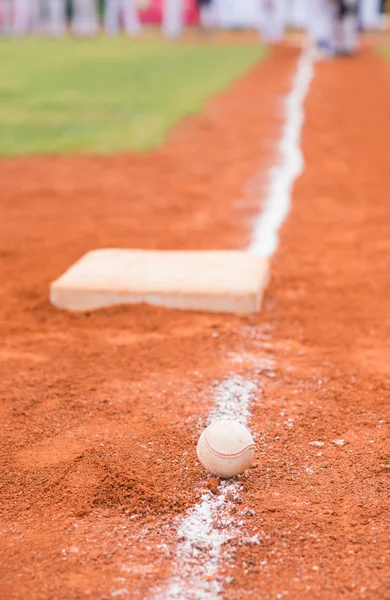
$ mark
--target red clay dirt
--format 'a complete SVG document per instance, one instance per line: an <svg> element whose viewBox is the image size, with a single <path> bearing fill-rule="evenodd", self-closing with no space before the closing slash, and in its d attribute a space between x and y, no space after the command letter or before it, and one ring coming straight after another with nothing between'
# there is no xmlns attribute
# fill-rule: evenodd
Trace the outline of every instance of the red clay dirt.
<svg viewBox="0 0 390 600"><path fill-rule="evenodd" d="M195 443L211 409L213 386L232 372L251 377L260 390L252 409L251 429L258 435L258 465L244 476L238 513L247 512L245 531L260 538L258 546L239 539L232 541L219 575L226 580L224 598L376 599L389 597L389 545L387 532L389 455L385 443L385 421L390 379L389 311L390 281L390 219L388 161L390 87L389 64L366 51L359 59L320 64L307 102L303 144L307 167L295 188L292 212L282 232L281 246L273 262L273 279L261 314L247 318L166 311L145 306L125 307L77 316L60 312L48 305L48 284L85 252L96 247L187 248L243 248L249 241L252 217L258 214L282 121L282 98L289 88L297 56L296 50L281 48L208 105L202 115L187 120L172 135L163 149L148 156L10 159L0 162L1 201L0 246L1 301L0 318L1 466L1 599L148 598L155 586L163 586L174 566L177 519L198 500L203 488L218 494L217 481L210 481L195 458Z"/></svg>

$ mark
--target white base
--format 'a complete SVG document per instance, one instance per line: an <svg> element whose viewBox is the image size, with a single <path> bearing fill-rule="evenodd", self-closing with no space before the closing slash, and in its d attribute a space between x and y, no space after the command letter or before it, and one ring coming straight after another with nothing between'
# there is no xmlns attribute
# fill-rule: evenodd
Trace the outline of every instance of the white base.
<svg viewBox="0 0 390 600"><path fill-rule="evenodd" d="M163 251L112 249L103 249L90 252L85 255L50 286L50 301L54 306L72 311L84 311L124 304L146 303L176 309L233 313L250 313L260 310L264 290L269 280L269 269L268 260L241 251Z"/></svg>

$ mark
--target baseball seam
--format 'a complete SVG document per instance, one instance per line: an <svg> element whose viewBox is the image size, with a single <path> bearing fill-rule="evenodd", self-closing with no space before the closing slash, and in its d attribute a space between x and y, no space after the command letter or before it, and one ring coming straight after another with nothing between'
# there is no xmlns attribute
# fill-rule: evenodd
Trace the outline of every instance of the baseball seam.
<svg viewBox="0 0 390 600"><path fill-rule="evenodd" d="M223 453L216 450L212 447L207 438L207 434L206 432L205 438L205 442L208 448L215 456L225 458L233 458L243 456L251 449L255 449L255 444L252 442L248 444L235 453Z"/></svg>

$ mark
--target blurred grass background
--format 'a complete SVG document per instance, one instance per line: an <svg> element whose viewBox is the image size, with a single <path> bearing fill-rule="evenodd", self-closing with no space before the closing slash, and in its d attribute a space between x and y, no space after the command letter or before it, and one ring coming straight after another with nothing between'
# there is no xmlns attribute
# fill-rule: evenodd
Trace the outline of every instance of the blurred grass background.
<svg viewBox="0 0 390 600"><path fill-rule="evenodd" d="M390 59L390 45L380 46L380 54L386 58Z"/></svg>
<svg viewBox="0 0 390 600"><path fill-rule="evenodd" d="M147 151L161 144L168 130L185 116L199 111L206 99L224 88L235 78L264 56L266 50L258 45L227 45L175 44L157 41L98 38L94 40L21 40L3 41L0 45L0 156L39 153L66 153L81 152L110 153L118 151Z"/></svg>

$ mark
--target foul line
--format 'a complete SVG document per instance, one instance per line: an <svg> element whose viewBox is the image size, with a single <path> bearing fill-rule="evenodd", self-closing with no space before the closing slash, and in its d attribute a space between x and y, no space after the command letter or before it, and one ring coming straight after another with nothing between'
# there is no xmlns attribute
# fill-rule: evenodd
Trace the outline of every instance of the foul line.
<svg viewBox="0 0 390 600"><path fill-rule="evenodd" d="M209 492L203 494L200 502L188 511L178 528L176 554L174 562L174 573L164 588L156 592L154 596L155 600L217 600L223 589L223 582L218 578L218 574L223 545L230 540L242 535L240 520L230 514L231 502L239 494L240 486L237 481L228 481L221 484L220 493L216 496ZM260 215L255 223L253 236L248 251L259 256L269 257L276 251L279 238L278 232L288 213L291 202L291 193L294 182L303 169L304 161L300 146L301 132L304 119L304 104L314 72L314 59L312 51L304 50L299 58L291 90L285 100L285 122L278 148L279 159L277 165L271 171L267 197ZM209 417L209 423L220 418L234 418L247 425L249 415L249 404L256 387L254 383L239 376L233 376L220 384L215 394L215 406Z"/></svg>
<svg viewBox="0 0 390 600"><path fill-rule="evenodd" d="M262 211L255 222L252 238L248 251L258 256L271 257L277 248L279 240L279 230L287 216L290 208L292 188L296 179L304 169L304 160L300 145L302 128L304 121L304 103L310 87L314 72L314 58L313 49L308 48L303 51L299 59L291 90L285 100L285 122L278 148L278 163L271 169L267 195Z"/></svg>
<svg viewBox="0 0 390 600"><path fill-rule="evenodd" d="M155 600L213 600L218 597L222 590L222 586L217 577L222 548L225 543L237 537L240 526L240 522L229 514L232 499L237 498L240 488L238 481L226 481L221 484L219 495L214 495L210 492L206 492L202 495L201 502L197 504L189 511L177 530L178 541L175 559L175 572L169 581L166 588L155 595ZM217 386L214 395L215 407L208 419L209 424L222 418L236 419L246 426L249 416L249 404L256 387L254 383L239 376L232 376Z"/></svg>

